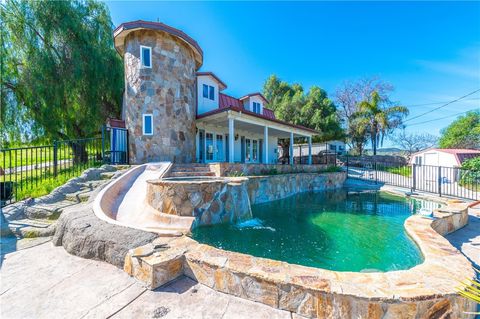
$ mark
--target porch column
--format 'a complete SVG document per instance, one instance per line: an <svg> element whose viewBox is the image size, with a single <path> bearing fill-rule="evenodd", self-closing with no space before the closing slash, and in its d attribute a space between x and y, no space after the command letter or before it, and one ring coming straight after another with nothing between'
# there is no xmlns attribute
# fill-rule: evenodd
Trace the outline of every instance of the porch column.
<svg viewBox="0 0 480 319"><path fill-rule="evenodd" d="M263 147L263 163L268 163L268 126L264 126L264 130Z"/></svg>
<svg viewBox="0 0 480 319"><path fill-rule="evenodd" d="M312 165L312 138L310 135L308 138L308 164L311 165Z"/></svg>
<svg viewBox="0 0 480 319"><path fill-rule="evenodd" d="M293 132L291 132L290 135L290 164L293 165L294 163L294 156L293 152L294 148L293 145L294 141Z"/></svg>
<svg viewBox="0 0 480 319"><path fill-rule="evenodd" d="M234 120L233 118L229 118L228 120L229 138L229 147L228 162L233 163L234 161Z"/></svg>

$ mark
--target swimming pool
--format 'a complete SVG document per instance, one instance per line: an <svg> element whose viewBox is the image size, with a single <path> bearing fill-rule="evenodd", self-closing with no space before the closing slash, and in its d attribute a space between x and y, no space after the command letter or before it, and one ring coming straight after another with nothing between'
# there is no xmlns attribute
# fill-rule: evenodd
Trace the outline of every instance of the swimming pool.
<svg viewBox="0 0 480 319"><path fill-rule="evenodd" d="M193 230L192 236L195 240L219 248L302 265L340 271L360 271L364 272L408 269L422 262L423 257L417 246L407 235L404 228L404 220L422 207L437 208L438 203L396 196L383 192L370 191L356 192L344 188L332 191L304 193L267 203L252 206L253 219L235 225L227 224L200 227Z"/></svg>

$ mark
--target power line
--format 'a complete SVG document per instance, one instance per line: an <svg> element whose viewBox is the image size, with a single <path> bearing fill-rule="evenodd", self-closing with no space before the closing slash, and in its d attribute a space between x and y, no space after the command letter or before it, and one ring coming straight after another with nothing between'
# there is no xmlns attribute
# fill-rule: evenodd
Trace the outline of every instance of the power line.
<svg viewBox="0 0 480 319"><path fill-rule="evenodd" d="M404 121L404 123L420 117L433 112L437 110L447 106L458 101L463 99L480 91L480 89L478 89L465 95L454 100L444 104L438 107L432 109L428 111L416 116L411 118Z"/></svg>
<svg viewBox="0 0 480 319"><path fill-rule="evenodd" d="M469 110L462 112L447 116L430 120L425 121L421 122L413 123L414 124L410 124L407 126L411 126L423 124L427 123L444 119L456 116L467 113L471 111L473 111L476 109L473 109Z"/></svg>
<svg viewBox="0 0 480 319"><path fill-rule="evenodd" d="M442 104L447 103L450 101L445 101L443 102L434 102L421 104L407 105L404 106L408 107L415 107L426 106ZM480 100L480 97L473 97L475 98L464 99L469 101L472 100Z"/></svg>

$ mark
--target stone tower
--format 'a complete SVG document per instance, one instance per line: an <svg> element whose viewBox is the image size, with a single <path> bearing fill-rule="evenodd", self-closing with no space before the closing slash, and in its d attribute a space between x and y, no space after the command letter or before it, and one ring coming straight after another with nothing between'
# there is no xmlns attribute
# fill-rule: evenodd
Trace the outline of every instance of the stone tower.
<svg viewBox="0 0 480 319"><path fill-rule="evenodd" d="M115 47L124 60L125 80L125 88L122 115L129 133L129 154L131 164L137 164L156 161L170 161L180 163L189 163L195 161L196 111L196 70L203 64L203 52L194 40L181 31L160 23L141 21L136 21L121 24L114 32Z"/></svg>

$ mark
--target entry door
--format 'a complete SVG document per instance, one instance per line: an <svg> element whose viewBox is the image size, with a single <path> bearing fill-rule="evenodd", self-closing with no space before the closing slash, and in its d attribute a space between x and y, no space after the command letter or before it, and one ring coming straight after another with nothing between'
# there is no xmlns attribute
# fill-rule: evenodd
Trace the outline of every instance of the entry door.
<svg viewBox="0 0 480 319"><path fill-rule="evenodd" d="M220 134L216 134L216 143L215 141L216 147L216 156L215 160L218 162L223 162L225 159L225 147L224 136Z"/></svg>
<svg viewBox="0 0 480 319"><path fill-rule="evenodd" d="M215 148L214 141L214 134L210 132L207 132L205 135L205 149L206 147L205 156L206 154L205 158L206 162L210 162L214 161Z"/></svg>

